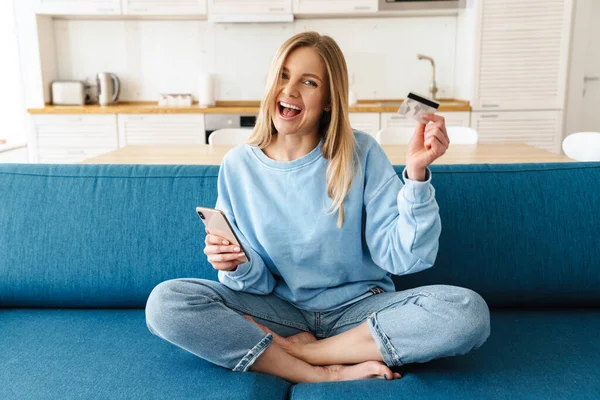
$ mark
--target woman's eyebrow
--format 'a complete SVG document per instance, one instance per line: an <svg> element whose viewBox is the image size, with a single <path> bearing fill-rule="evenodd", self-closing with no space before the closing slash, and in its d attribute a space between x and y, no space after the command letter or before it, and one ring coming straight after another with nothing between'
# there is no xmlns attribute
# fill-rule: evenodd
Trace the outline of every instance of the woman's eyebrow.
<svg viewBox="0 0 600 400"><path fill-rule="evenodd" d="M304 73L303 76L306 76L315 78L322 82L323 80L317 75L310 73ZM284 67L283 66L283 71L286 72L290 73L289 72L288 68Z"/></svg>

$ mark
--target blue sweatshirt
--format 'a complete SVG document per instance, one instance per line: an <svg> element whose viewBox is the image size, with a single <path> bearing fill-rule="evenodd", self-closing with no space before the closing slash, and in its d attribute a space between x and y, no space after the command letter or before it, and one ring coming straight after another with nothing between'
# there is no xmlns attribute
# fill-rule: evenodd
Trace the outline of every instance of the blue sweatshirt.
<svg viewBox="0 0 600 400"><path fill-rule="evenodd" d="M429 168L425 183L407 179L406 168L402 173L404 185L380 146L371 135L355 131L360 164L344 203L345 213L342 229L337 227L338 213L326 214L332 201L327 194L326 170L328 161L321 154L323 139L311 152L300 158L289 162L279 162L267 157L259 147L245 144L237 146L226 154L219 171L217 208L225 213L251 261L239 265L235 271L218 271L218 278L221 283L234 290L264 295L272 293L303 310L324 312L331 311L372 295L371 289L379 287L386 291L396 291L391 276L416 273L432 266L436 258L441 225Z"/></svg>

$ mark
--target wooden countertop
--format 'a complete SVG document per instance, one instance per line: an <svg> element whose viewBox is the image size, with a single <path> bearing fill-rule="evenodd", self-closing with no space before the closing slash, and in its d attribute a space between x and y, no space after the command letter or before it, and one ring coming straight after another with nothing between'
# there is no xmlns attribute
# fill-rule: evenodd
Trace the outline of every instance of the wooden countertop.
<svg viewBox="0 0 600 400"><path fill-rule="evenodd" d="M121 102L117 104L102 107L98 105L72 106L56 106L48 104L42 108L30 108L26 110L31 114L255 114L259 112L260 101L217 101L215 107L201 107L195 104L190 107L172 107L158 106L157 102L151 101L142 101L138 102ZM403 99L391 99L389 100L363 100L358 102L356 106L349 107L349 112L396 113ZM468 101L453 99L439 99L440 105L438 112L468 112L472 110Z"/></svg>
<svg viewBox="0 0 600 400"><path fill-rule="evenodd" d="M129 146L95 157L83 161L84 164L187 164L220 165L224 156L233 146L227 145L191 145L187 146ZM434 162L434 164L476 164L489 163L493 164L520 163L571 162L575 160L562 155L549 152L536 147L524 144L479 144L475 145L451 145L445 154ZM405 165L407 145L383 145L382 147L393 165Z"/></svg>

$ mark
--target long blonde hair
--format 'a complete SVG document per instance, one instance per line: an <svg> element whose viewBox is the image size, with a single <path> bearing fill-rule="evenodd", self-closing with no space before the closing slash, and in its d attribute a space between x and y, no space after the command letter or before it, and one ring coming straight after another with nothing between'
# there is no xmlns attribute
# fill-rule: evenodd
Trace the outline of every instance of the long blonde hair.
<svg viewBox="0 0 600 400"><path fill-rule="evenodd" d="M344 220L344 200L350 188L355 175L358 159L356 141L348 117L348 74L345 59L341 50L335 41L331 37L322 35L316 32L304 32L295 35L282 44L273 59L259 113L254 129L247 143L263 149L269 145L276 131L273 121L277 91L280 81L284 61L291 52L300 47L311 47L322 59L326 67L328 77L329 89L330 111L324 111L319 122L319 134L324 140L322 148L323 157L329 161L326 174L328 195L333 201L330 207L329 215L339 211L337 227L341 228Z"/></svg>

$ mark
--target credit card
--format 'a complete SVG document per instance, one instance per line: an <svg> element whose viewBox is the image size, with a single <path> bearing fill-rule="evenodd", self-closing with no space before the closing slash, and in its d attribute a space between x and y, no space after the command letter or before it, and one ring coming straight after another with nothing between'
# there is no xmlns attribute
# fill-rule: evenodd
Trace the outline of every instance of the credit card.
<svg viewBox="0 0 600 400"><path fill-rule="evenodd" d="M416 94L410 92L399 108L398 113L405 116L415 120L421 123L426 123L427 121L422 120L421 115L425 113L435 113L440 104L432 100Z"/></svg>

